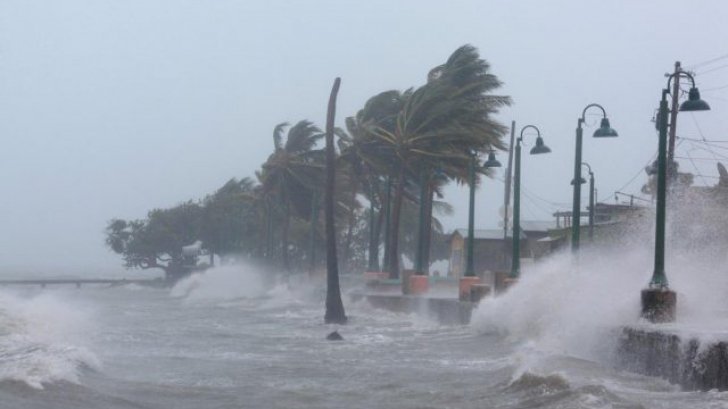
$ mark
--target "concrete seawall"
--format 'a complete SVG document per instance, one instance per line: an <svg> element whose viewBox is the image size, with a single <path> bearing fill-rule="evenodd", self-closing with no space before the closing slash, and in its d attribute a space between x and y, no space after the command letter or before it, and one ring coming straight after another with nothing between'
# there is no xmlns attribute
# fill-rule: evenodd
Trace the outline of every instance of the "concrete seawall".
<svg viewBox="0 0 728 409"><path fill-rule="evenodd" d="M366 300L375 308L380 308L395 312L406 313L416 313L434 320L441 324L450 325L459 325L468 324L470 320L472 311L476 304L469 302L462 302L454 298L440 298L410 295L392 294L370 294L362 292L358 293L350 293L350 295L353 301Z"/></svg>
<svg viewBox="0 0 728 409"><path fill-rule="evenodd" d="M685 335L657 329L624 327L622 331L617 354L618 368L645 375L660 377L689 390L700 390L704 391L715 389L722 391L728 390L728 335L724 339L700 340L695 336Z"/></svg>

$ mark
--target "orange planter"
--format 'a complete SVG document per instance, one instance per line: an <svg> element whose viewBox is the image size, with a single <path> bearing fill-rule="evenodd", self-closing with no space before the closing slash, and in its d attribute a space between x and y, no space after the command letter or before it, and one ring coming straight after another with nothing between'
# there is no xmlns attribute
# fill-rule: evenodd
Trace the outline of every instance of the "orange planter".
<svg viewBox="0 0 728 409"><path fill-rule="evenodd" d="M424 275L411 275L410 278L410 294L416 295L428 292L429 280L428 276Z"/></svg>
<svg viewBox="0 0 728 409"><path fill-rule="evenodd" d="M473 284L477 284L480 282L480 278L476 276L470 277L466 276L460 278L459 285L459 301L470 301L471 287Z"/></svg>
<svg viewBox="0 0 728 409"><path fill-rule="evenodd" d="M364 274L364 278L366 282L369 282L385 280L389 278L389 273L383 272L365 272Z"/></svg>

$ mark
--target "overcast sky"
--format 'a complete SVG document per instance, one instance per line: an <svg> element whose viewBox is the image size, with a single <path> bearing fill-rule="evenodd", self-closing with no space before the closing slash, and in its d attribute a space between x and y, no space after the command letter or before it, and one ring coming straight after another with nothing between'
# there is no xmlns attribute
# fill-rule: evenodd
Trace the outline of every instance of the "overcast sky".
<svg viewBox="0 0 728 409"><path fill-rule="evenodd" d="M698 84L713 111L678 116L678 136L728 141L728 58L708 62L728 54L728 3L716 1L542 1L404 1L382 0L353 1L71 0L58 1L0 0L0 228L0 266L4 273L48 270L52 265L63 271L121 271L119 258L103 246L103 230L109 218L143 218L149 209L169 206L210 193L232 177L252 176L272 149L272 129L279 122L309 119L323 126L330 85L336 76L342 77L337 120L339 126L377 92L422 85L430 68L443 63L456 48L467 43L476 46L505 86L499 92L513 97L514 105L498 115L503 124L538 125L553 154L524 158L522 219L549 220L553 210L570 207L576 122L586 104L601 103L621 137L607 140L584 139L584 158L595 170L600 199L614 203L613 191L637 192L646 179L642 169L656 153L657 140L652 119L667 73L677 59L696 72ZM713 143L713 152L699 150L707 145L685 140L678 151L682 169L706 175L698 184L715 184L715 158L728 157L728 144ZM496 227L503 194L502 171L482 185L477 197L477 227ZM455 205L457 214L445 221L448 228L465 227L467 191L455 186L447 190L447 199ZM591 135L600 117L591 110L585 135Z"/></svg>

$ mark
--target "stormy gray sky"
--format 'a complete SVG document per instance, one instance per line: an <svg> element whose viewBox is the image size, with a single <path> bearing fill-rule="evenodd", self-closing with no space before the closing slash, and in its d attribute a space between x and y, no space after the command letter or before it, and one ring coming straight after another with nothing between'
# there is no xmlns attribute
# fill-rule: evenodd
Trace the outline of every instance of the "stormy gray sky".
<svg viewBox="0 0 728 409"><path fill-rule="evenodd" d="M0 1L0 172L0 268L6 273L46 271L53 267L67 272L121 271L119 258L104 249L103 229L110 218L142 218L150 208L169 206L210 193L231 177L251 176L272 149L271 131L277 122L310 119L322 126L329 89L335 76L342 77L337 121L340 125L376 92L422 85L430 68L441 63L461 44L474 44L505 85L499 92L512 96L515 104L498 115L502 123L537 124L554 154L524 158L522 218L548 220L555 209L569 207L575 124L583 108L590 102L602 103L621 137L608 140L585 139L584 158L596 171L600 199L613 202L613 191L637 192L646 179L641 170L655 153L657 141L652 119L667 73L677 59L697 73L697 81L713 111L678 116L679 137L728 141L728 58L702 64L728 54L728 3L713 1L546 1L394 1L390 0L340 1L65 0L61 1L5 0ZM682 169L709 176L695 179L700 184L715 184L715 160L728 156L728 144L713 143L712 152L699 150L707 145L685 141L678 149ZM495 227L504 187L500 180L487 180L478 193L477 227ZM456 207L456 214L445 221L449 229L466 225L466 189L452 186L446 196ZM590 114L588 136L599 116Z"/></svg>

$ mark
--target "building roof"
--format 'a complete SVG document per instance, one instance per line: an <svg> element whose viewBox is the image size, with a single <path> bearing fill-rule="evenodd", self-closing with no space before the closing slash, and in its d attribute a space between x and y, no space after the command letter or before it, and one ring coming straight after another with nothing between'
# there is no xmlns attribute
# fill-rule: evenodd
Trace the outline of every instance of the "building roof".
<svg viewBox="0 0 728 409"><path fill-rule="evenodd" d="M503 240L503 229L474 229L474 234L475 240ZM458 234L462 237L466 238L468 235L467 229L456 229L452 234ZM520 235L521 239L526 239L527 237L523 232L523 228ZM509 230L507 236L508 237L512 237L512 232L513 231Z"/></svg>
<svg viewBox="0 0 728 409"><path fill-rule="evenodd" d="M550 230L556 229L558 228L555 221L530 221L522 220L520 223L522 231L541 232L547 232Z"/></svg>

